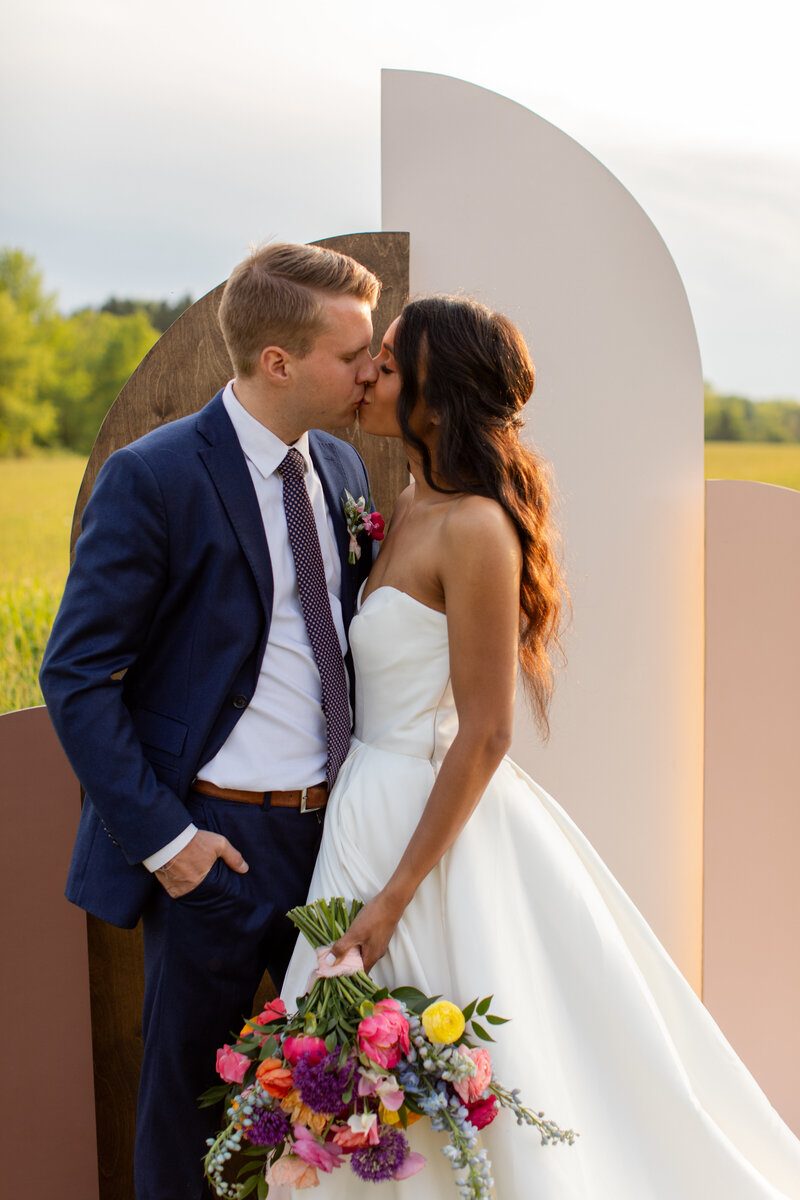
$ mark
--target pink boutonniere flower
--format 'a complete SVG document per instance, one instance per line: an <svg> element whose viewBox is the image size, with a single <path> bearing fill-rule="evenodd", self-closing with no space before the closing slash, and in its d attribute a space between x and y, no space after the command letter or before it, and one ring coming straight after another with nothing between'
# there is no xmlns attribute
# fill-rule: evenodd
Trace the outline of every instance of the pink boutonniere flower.
<svg viewBox="0 0 800 1200"><path fill-rule="evenodd" d="M380 513L372 508L371 496L368 501L362 496L356 499L345 489L345 497L343 503L343 508L347 527L350 537L348 559L349 564L353 565L361 556L361 548L358 543L358 535L363 532L374 541L383 541L385 530L385 522Z"/></svg>

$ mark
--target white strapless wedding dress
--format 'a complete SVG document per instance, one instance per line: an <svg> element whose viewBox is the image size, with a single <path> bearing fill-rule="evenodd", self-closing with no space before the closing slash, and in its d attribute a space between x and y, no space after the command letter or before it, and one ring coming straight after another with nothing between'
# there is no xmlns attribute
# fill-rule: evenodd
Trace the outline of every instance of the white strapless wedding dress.
<svg viewBox="0 0 800 1200"><path fill-rule="evenodd" d="M463 1004L493 991L492 1011L513 1020L495 1030L496 1044L489 1047L498 1080L522 1091L522 1102L581 1134L574 1146L540 1146L538 1135L503 1110L481 1136L492 1160L496 1200L800 1200L800 1143L784 1125L637 910L581 833L553 799L508 759L504 759L460 838L418 889L373 976L382 986L409 984ZM458 728L450 683L446 617L400 591L384 585L369 596L352 622L350 636L357 677L356 735L329 801L322 844L308 898L332 896L369 900L390 876L421 815L441 761ZM453 1174L439 1150L445 1138L419 1123L408 1132L412 1148L428 1156L428 1166L408 1182L373 1185L360 1182L347 1166L320 1177L319 1197L341 1200L458 1200ZM316 956L300 938L282 992L289 1008L303 991Z"/></svg>

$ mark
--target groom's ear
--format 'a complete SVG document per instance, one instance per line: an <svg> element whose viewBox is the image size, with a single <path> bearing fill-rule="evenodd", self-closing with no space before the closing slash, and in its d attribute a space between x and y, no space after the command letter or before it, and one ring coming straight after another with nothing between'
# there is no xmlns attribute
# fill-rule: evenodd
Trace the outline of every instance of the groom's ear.
<svg viewBox="0 0 800 1200"><path fill-rule="evenodd" d="M262 349L259 359L259 367L269 382L276 384L282 384L288 381L290 373L289 366L290 354L279 346L269 346Z"/></svg>

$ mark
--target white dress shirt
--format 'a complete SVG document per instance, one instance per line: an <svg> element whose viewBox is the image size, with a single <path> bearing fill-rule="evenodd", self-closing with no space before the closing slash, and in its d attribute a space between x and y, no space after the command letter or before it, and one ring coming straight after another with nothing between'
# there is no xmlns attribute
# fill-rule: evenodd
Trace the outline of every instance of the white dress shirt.
<svg viewBox="0 0 800 1200"><path fill-rule="evenodd" d="M199 769L199 777L220 787L255 791L300 789L324 780L327 760L326 727L321 705L321 683L302 612L283 505L282 477L276 471L290 448L244 409L228 382L222 397L246 460L262 516L271 562L274 591L269 635L255 693L219 752ZM347 647L341 603L341 562L333 524L309 450L307 433L293 444L305 461L305 480L316 522L333 619L343 655ZM173 858L193 837L197 829L192 824L170 843L143 861L152 872Z"/></svg>

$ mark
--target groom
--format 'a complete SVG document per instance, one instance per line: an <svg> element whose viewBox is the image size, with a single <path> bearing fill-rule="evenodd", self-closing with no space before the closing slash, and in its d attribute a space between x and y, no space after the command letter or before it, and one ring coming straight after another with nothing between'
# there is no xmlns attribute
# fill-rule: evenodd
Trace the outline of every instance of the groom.
<svg viewBox="0 0 800 1200"><path fill-rule="evenodd" d="M254 253L232 272L218 314L236 376L201 412L157 429L111 456L98 476L42 668L41 683L53 723L86 793L67 888L68 899L123 928L143 920L145 963L144 1048L138 1107L135 1167L137 1200L198 1200L204 1191L201 1160L219 1114L197 1108L196 1097L214 1081L214 1053L249 1010L264 968L280 986L295 938L285 912L304 900L319 842L327 793L347 750L351 730L345 640L359 585L369 569L371 553L349 566L343 494L368 495L367 472L353 447L318 430L350 426L366 387L378 374L368 352L380 282L353 259L319 247L274 244Z"/></svg>

